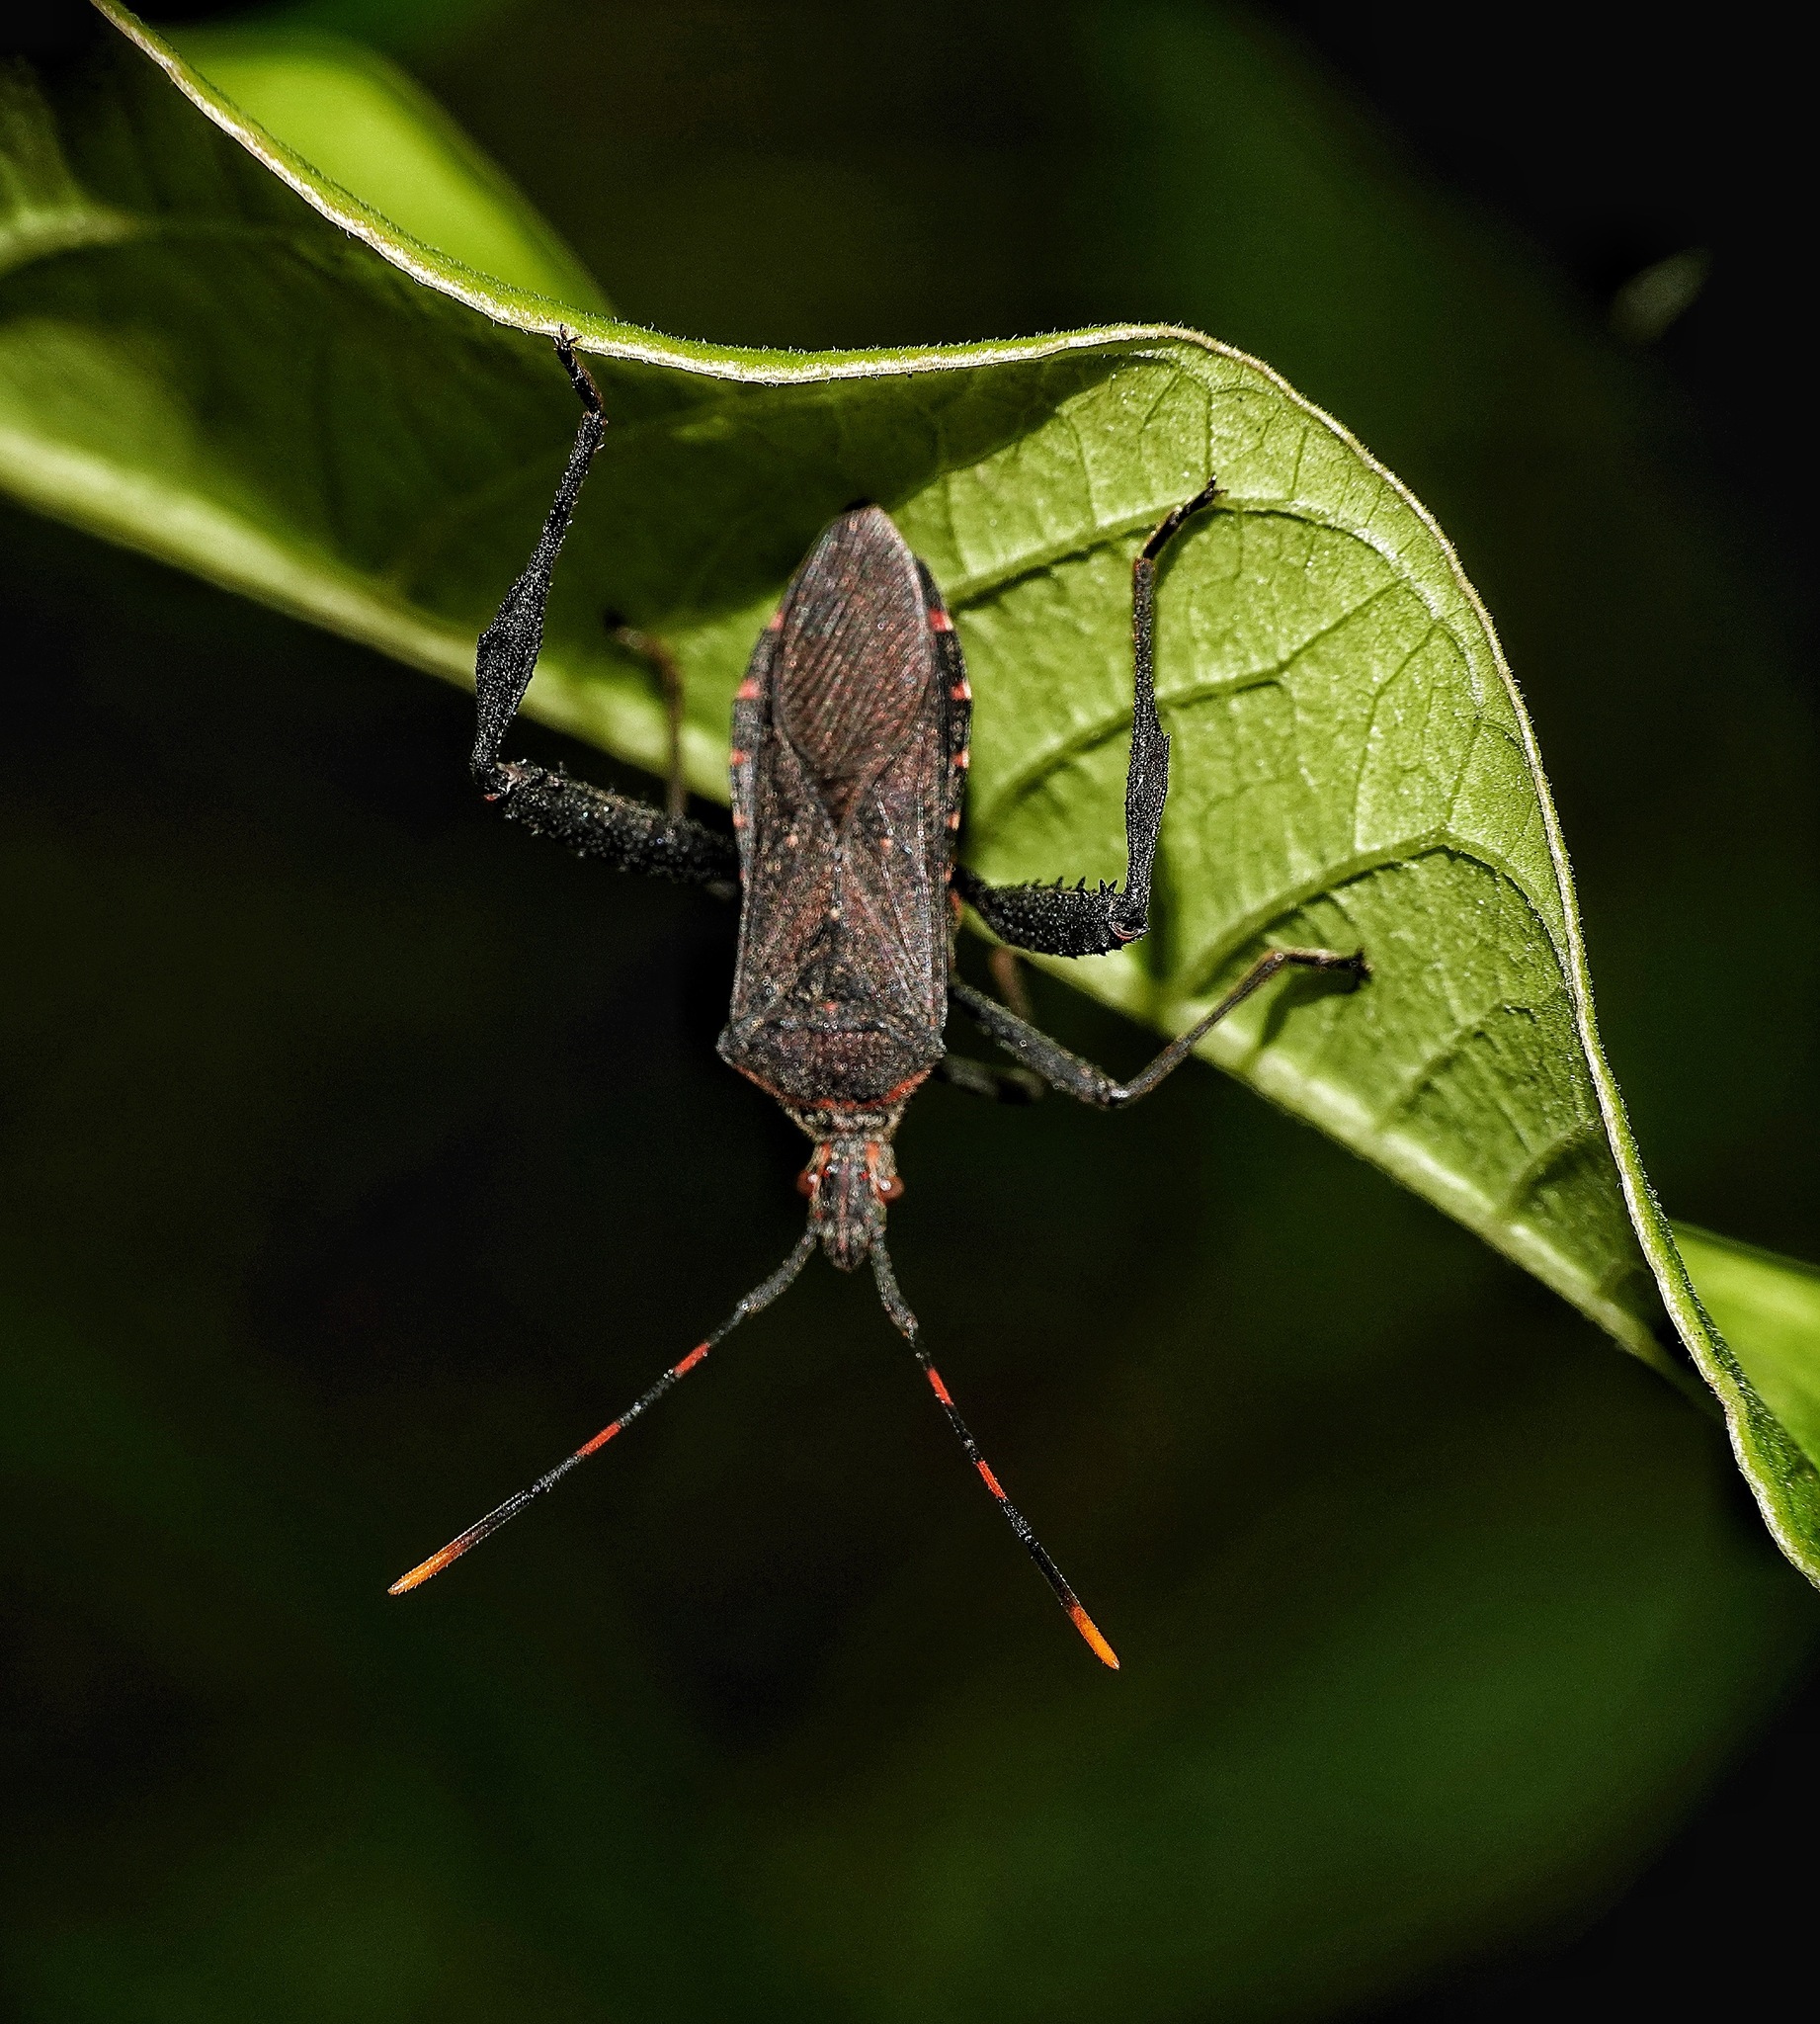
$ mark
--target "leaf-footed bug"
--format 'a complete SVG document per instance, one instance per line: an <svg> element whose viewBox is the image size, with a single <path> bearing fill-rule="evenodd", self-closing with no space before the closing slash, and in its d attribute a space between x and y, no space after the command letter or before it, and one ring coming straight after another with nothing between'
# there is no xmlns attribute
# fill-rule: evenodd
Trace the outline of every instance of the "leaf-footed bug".
<svg viewBox="0 0 1820 2024"><path fill-rule="evenodd" d="M974 1092L1016 1099L1049 1086L1100 1108L1117 1108L1152 1091L1231 1010L1286 966L1337 973L1353 985L1369 974L1363 953L1275 948L1130 1082L1118 1082L953 973L953 936L963 898L1004 945L1066 959L1109 953L1145 935L1154 859L1167 793L1170 740L1160 726L1154 695L1154 595L1158 557L1184 524L1218 495L1212 483L1162 519L1133 566L1133 718L1125 797L1125 884L988 886L953 860L967 778L970 693L956 633L933 578L877 506L853 506L823 530L761 636L733 705L731 765L732 839L681 814L680 780L673 777L668 813L499 753L538 662L552 570L606 423L600 393L564 331L556 342L584 414L535 552L477 644L475 781L510 818L620 868L739 891L741 910L732 1005L717 1047L724 1059L777 1099L814 1147L798 1184L808 1201L807 1229L782 1265L628 1408L556 1467L393 1584L392 1595L414 1589L491 1534L631 1424L744 1319L769 1306L793 1282L818 1243L841 1271L869 1263L883 1308L906 1339L968 1459L1089 1646L1111 1668L1119 1661L981 1454L925 1347L895 1280L884 1239L885 1207L901 1193L892 1142L908 1100L933 1073ZM955 1003L1023 1066L1007 1070L947 1055L942 1035ZM674 662L655 643L620 629L621 639L658 660L674 714L679 694Z"/></svg>

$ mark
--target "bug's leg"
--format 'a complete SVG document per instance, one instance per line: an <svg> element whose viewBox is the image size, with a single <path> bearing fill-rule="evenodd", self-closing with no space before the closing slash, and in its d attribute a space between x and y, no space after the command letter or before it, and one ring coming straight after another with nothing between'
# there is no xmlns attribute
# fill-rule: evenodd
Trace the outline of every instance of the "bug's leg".
<svg viewBox="0 0 1820 2024"><path fill-rule="evenodd" d="M1008 1068L950 1054L944 1056L934 1070L935 1077L964 1091L1008 1104L1025 1105L1039 1100L1044 1093L1044 1085L1038 1076L1025 1068Z"/></svg>
<svg viewBox="0 0 1820 2024"><path fill-rule="evenodd" d="M1168 787L1170 738L1161 728L1155 702L1154 675L1155 583L1158 560L1180 527L1218 495L1218 484L1210 481L1197 496L1172 510L1148 538L1133 564L1133 717L1125 796L1126 871L1124 886L1051 884L994 887L959 866L952 876L957 889L1002 942L1038 953L1066 957L1107 954L1142 937L1147 930L1150 885Z"/></svg>
<svg viewBox="0 0 1820 2024"><path fill-rule="evenodd" d="M584 856L603 861L620 870L703 886L725 898L738 892L740 869L735 840L689 818L672 822L662 809L527 762L505 762L497 769L502 783L487 799L502 801L505 815Z"/></svg>
<svg viewBox="0 0 1820 2024"><path fill-rule="evenodd" d="M1265 955L1207 1014L1168 1046L1129 1083L1119 1082L958 978L951 981L950 994L993 1039L1054 1088L1096 1107L1114 1110L1147 1095L1184 1061L1209 1030L1279 971L1290 966L1347 975L1355 987L1370 974L1362 951L1348 956L1321 950L1274 950Z"/></svg>
<svg viewBox="0 0 1820 2024"><path fill-rule="evenodd" d="M668 819L663 811L526 761L502 761L500 751L535 671L540 646L551 576L593 458L601 446L606 426L599 390L563 331L556 347L582 403L583 414L565 468L532 556L477 643L475 679L478 728L470 764L477 784L510 817L617 868L735 889L739 874L734 840L694 821Z"/></svg>
<svg viewBox="0 0 1820 2024"><path fill-rule="evenodd" d="M684 679L680 663L664 641L623 622L616 612L604 615L610 637L631 654L647 663L658 677L665 704L668 739L665 812L671 823L684 819L688 796L683 759Z"/></svg>
<svg viewBox="0 0 1820 2024"><path fill-rule="evenodd" d="M1026 1068L1011 1068L949 1054L935 1066L935 1076L959 1089L1003 1103L1025 1106L1040 1099L1046 1091L1040 1078ZM1000 946L991 951L987 963L1000 997L1028 1025L1032 1020L1032 1006L1016 951Z"/></svg>
<svg viewBox="0 0 1820 2024"><path fill-rule="evenodd" d="M599 388L577 357L566 330L555 340L558 353L584 409L565 468L531 557L477 643L475 676L477 708L476 737L471 762L477 782L489 793L498 786L500 750L534 673L540 648L551 576L592 461L604 439L606 424Z"/></svg>
<svg viewBox="0 0 1820 2024"><path fill-rule="evenodd" d="M988 952L987 965L997 995L1017 1016L1029 1023L1034 1022L1034 1011L1018 951L1002 943Z"/></svg>

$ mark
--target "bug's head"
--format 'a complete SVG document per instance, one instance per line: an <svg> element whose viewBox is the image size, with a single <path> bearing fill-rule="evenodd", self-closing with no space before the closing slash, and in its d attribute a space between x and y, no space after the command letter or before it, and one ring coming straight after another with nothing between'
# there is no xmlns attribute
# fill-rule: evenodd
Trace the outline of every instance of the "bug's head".
<svg viewBox="0 0 1820 2024"><path fill-rule="evenodd" d="M904 1185L897 1173L889 1138L841 1136L818 1139L808 1164L798 1178L798 1187L809 1202L809 1224L830 1261L841 1271L854 1271L869 1256L874 1242L882 1242L886 1206L902 1194Z"/></svg>

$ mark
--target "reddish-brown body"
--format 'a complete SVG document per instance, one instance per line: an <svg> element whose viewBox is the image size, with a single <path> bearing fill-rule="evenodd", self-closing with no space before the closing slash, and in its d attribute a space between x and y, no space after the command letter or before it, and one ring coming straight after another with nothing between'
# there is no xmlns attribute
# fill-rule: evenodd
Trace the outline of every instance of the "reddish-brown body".
<svg viewBox="0 0 1820 2024"><path fill-rule="evenodd" d="M848 511L822 533L758 644L733 710L732 803L743 886L738 962L721 1056L776 1097L817 1145L803 1180L828 1255L849 1269L864 1260L884 1204L901 1192L889 1146L905 1102L943 1057L952 921L948 887L966 776L970 700L952 629L939 593L885 513L870 506Z"/></svg>

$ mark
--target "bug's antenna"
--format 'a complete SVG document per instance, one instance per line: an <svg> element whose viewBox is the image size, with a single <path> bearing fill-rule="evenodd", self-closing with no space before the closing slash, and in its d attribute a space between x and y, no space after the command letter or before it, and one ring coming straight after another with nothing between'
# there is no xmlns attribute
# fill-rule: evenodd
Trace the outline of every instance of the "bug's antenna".
<svg viewBox="0 0 1820 2024"><path fill-rule="evenodd" d="M938 1371L920 1341L918 1323L898 1289L881 1235L872 1236L870 1258L879 1297L891 1320L907 1340L965 1454L1084 1641L1107 1667L1120 1669L1117 1657L1028 1522L1009 1497L983 1456Z"/></svg>
<svg viewBox="0 0 1820 2024"><path fill-rule="evenodd" d="M423 1584L518 1515L538 1495L552 1488L563 1476L611 1441L665 1394L682 1378L702 1363L712 1349L742 1321L766 1307L788 1288L810 1257L817 1240L813 1229L806 1232L780 1268L742 1299L729 1317L684 1358L669 1369L620 1416L529 1487L521 1491L391 1585L387 1594L399 1596Z"/></svg>

